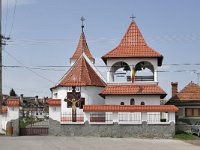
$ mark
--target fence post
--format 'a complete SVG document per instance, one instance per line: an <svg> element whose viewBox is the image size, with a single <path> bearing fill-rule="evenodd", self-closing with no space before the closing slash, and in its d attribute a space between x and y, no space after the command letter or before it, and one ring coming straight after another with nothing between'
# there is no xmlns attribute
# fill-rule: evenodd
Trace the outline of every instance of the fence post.
<svg viewBox="0 0 200 150"><path fill-rule="evenodd" d="M86 121L90 122L90 112L85 112L84 122L86 122Z"/></svg>
<svg viewBox="0 0 200 150"><path fill-rule="evenodd" d="M148 118L147 117L147 112L141 112L141 120L142 122L145 121L147 122Z"/></svg>
<svg viewBox="0 0 200 150"><path fill-rule="evenodd" d="M119 122L118 113L119 112L112 112L113 118L113 122Z"/></svg>

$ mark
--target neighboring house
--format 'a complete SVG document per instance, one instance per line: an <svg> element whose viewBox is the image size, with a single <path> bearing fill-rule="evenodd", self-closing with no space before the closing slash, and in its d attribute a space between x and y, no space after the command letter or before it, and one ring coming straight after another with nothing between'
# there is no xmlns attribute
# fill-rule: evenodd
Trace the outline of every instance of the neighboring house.
<svg viewBox="0 0 200 150"><path fill-rule="evenodd" d="M20 117L31 117L29 116L36 118L41 118L48 117L48 109L49 111L47 101L48 98L43 97L41 98L37 96L33 97L24 97L22 93L20 96Z"/></svg>
<svg viewBox="0 0 200 150"><path fill-rule="evenodd" d="M200 119L200 87L199 85L192 82L191 82L181 90L179 92L178 89L178 84L177 82L173 82L171 83L172 87L172 96L166 104L167 105L174 105L178 107L179 109L179 110L176 114L176 119L177 121L176 126L176 130L179 130L186 131L190 132L190 126L198 120Z"/></svg>
<svg viewBox="0 0 200 150"><path fill-rule="evenodd" d="M59 135L73 135L116 136L121 137L128 136L163 137L167 136L170 137L174 134L175 112L179 109L172 105L160 105L160 100L164 98L166 94L163 89L159 86L157 73L158 67L162 66L163 56L158 52L148 46L138 28L134 19L130 24L127 31L118 46L106 54L102 58L106 65L107 71L107 82L94 66L94 59L89 50L82 27L82 33L76 50L70 60L72 66L59 82L57 85L51 88L52 94L52 98L48 99L50 124L50 134Z"/></svg>
<svg viewBox="0 0 200 150"><path fill-rule="evenodd" d="M18 135L19 133L19 110L20 102L18 97L5 97L8 99L4 100L4 105L2 107L2 114L0 114L0 133L2 134L6 134L7 129L12 125L13 127L13 133L14 135Z"/></svg>

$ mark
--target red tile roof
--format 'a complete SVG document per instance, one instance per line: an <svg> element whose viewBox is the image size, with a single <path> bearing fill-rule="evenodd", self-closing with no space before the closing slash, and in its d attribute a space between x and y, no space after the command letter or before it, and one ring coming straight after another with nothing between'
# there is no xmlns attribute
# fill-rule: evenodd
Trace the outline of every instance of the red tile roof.
<svg viewBox="0 0 200 150"><path fill-rule="evenodd" d="M82 54L81 56L69 70L66 74L61 80L59 84L56 86L94 86L105 87L106 83L101 79L93 69L86 60Z"/></svg>
<svg viewBox="0 0 200 150"><path fill-rule="evenodd" d="M20 100L18 99L7 99L7 106L10 107L19 107L20 105Z"/></svg>
<svg viewBox="0 0 200 150"><path fill-rule="evenodd" d="M163 98L167 95L166 94L163 90L163 89L160 88L159 85L155 84L150 84L146 85L142 84L130 84L128 85L108 85L102 90L101 94L102 96L109 95L160 95L162 99Z"/></svg>
<svg viewBox="0 0 200 150"><path fill-rule="evenodd" d="M84 52L88 58L92 61L94 60L93 56L92 56L88 47L84 33L85 32L82 32L77 46L76 50L73 55L70 59L70 60L75 59L75 60L79 59L79 58L82 54Z"/></svg>
<svg viewBox="0 0 200 150"><path fill-rule="evenodd" d="M200 86L192 82L191 82L179 92L173 97L170 99L177 100L200 100Z"/></svg>
<svg viewBox="0 0 200 150"><path fill-rule="evenodd" d="M7 113L7 106L2 106L2 113Z"/></svg>
<svg viewBox="0 0 200 150"><path fill-rule="evenodd" d="M61 99L48 99L48 105L51 106L61 106Z"/></svg>
<svg viewBox="0 0 200 150"><path fill-rule="evenodd" d="M110 58L122 58L126 57L133 58L150 58L148 57L154 58L158 58L158 64L161 65L162 63L163 56L160 53L149 47L148 46L145 41L136 24L135 21L132 21L126 33L118 46L112 50L102 57L105 63L107 59Z"/></svg>
<svg viewBox="0 0 200 150"><path fill-rule="evenodd" d="M177 112L178 110L179 109L175 106L173 105L84 105L83 107L83 111L86 112Z"/></svg>

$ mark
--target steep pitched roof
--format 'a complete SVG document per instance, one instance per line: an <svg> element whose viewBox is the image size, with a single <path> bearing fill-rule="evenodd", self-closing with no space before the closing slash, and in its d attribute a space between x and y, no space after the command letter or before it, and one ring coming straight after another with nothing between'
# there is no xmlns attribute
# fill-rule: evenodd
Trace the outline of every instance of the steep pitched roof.
<svg viewBox="0 0 200 150"><path fill-rule="evenodd" d="M108 85L102 90L101 94L102 96L109 95L160 95L162 99L163 98L167 95L166 94L157 84L150 84L146 85L142 84L131 84L127 85Z"/></svg>
<svg viewBox="0 0 200 150"><path fill-rule="evenodd" d="M145 41L135 21L132 21L126 33L122 39L119 45L115 48L102 57L105 63L107 59L110 58L122 58L126 57L135 58L133 57L140 58L145 58L147 57L158 58L158 64L161 65L162 63L163 56L160 53L149 47L148 46Z"/></svg>
<svg viewBox="0 0 200 150"><path fill-rule="evenodd" d="M179 109L175 106L173 105L84 105L83 107L83 111L86 112L177 112L178 110Z"/></svg>
<svg viewBox="0 0 200 150"><path fill-rule="evenodd" d="M80 57L75 63L69 70L66 74L60 81L56 87L59 86L94 86L105 87L106 85L106 84L98 75L90 65L87 61L85 57L86 56L81 55Z"/></svg>
<svg viewBox="0 0 200 150"><path fill-rule="evenodd" d="M94 59L90 52L89 48L88 47L87 42L85 37L84 32L82 32L77 46L76 50L73 55L70 59L71 60L77 60L82 54L84 52L88 58L92 61L94 61Z"/></svg>
<svg viewBox="0 0 200 150"><path fill-rule="evenodd" d="M191 82L186 86L179 92L173 97L172 96L171 100L200 100L200 86L192 82Z"/></svg>

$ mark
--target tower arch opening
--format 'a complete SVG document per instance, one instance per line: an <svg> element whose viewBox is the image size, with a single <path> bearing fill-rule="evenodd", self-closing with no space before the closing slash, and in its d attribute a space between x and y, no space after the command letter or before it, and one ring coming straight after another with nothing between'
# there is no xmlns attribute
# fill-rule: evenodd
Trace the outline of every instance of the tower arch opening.
<svg viewBox="0 0 200 150"><path fill-rule="evenodd" d="M113 71L111 72L112 76L113 82L127 82L131 81L131 70L130 66L125 62L121 61L120 62L116 62L116 63L112 65L110 71Z"/></svg>
<svg viewBox="0 0 200 150"><path fill-rule="evenodd" d="M142 61L138 63L137 63L135 67L135 80L138 81L154 81L154 67L150 62L146 61Z"/></svg>

